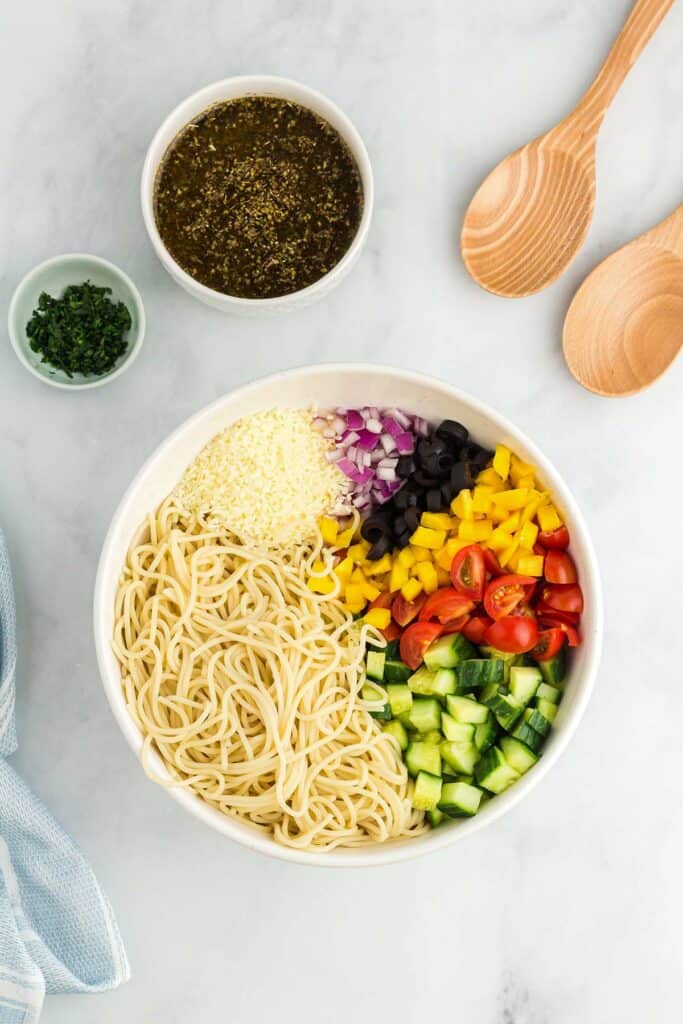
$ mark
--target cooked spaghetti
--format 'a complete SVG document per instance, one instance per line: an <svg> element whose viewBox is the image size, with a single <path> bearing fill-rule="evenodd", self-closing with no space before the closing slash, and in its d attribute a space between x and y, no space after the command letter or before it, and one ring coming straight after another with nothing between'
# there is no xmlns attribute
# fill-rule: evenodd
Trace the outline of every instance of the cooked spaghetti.
<svg viewBox="0 0 683 1024"><path fill-rule="evenodd" d="M365 681L364 658L367 627L356 624L334 593L324 596L313 593L306 583L320 550L310 545L277 552L248 547L223 528L213 528L199 515L186 516L171 497L150 517L130 549L117 594L114 649L121 666L125 700L144 737L143 763L153 778L152 753L158 753L171 778L163 784L186 787L216 809L249 822L290 847L321 849L373 843L421 832L424 814L411 808L408 777L397 744L373 719L359 693Z"/></svg>

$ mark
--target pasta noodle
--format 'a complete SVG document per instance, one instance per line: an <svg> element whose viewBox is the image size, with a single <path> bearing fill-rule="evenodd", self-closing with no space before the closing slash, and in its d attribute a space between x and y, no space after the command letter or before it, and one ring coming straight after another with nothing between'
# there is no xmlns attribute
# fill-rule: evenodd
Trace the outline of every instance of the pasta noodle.
<svg viewBox="0 0 683 1024"><path fill-rule="evenodd" d="M318 849L362 845L422 832L423 814L411 808L407 773L395 741L383 732L359 694L364 681L364 646L368 627L356 625L337 597L313 594L306 584L313 562L321 557L320 543L276 552L247 547L223 528L212 528L200 515L184 515L171 496L150 517L130 549L116 598L114 650L120 664L127 707L144 735L143 764L153 778L149 755L156 750L172 778L162 784L186 787L209 804L271 834L277 841L292 847Z"/></svg>

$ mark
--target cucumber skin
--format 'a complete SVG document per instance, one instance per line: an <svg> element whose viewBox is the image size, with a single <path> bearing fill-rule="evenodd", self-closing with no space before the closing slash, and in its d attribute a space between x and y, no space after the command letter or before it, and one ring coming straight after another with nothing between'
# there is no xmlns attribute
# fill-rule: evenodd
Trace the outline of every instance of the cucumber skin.
<svg viewBox="0 0 683 1024"><path fill-rule="evenodd" d="M553 658L547 661L539 662L538 667L540 668L544 681L551 686L558 687L562 684L566 676L567 666L567 649L566 643Z"/></svg>

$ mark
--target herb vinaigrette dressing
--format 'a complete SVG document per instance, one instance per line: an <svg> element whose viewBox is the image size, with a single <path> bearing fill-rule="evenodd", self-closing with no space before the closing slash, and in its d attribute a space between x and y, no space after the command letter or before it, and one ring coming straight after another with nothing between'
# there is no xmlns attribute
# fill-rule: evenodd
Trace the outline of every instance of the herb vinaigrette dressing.
<svg viewBox="0 0 683 1024"><path fill-rule="evenodd" d="M197 281L217 291L246 298L269 298L289 294L311 285L332 269L346 253L357 231L364 206L360 173L352 154L336 130L318 115L297 103L275 97L249 96L212 105L184 127L168 148L158 169L155 187L155 216L161 239L174 260Z"/></svg>

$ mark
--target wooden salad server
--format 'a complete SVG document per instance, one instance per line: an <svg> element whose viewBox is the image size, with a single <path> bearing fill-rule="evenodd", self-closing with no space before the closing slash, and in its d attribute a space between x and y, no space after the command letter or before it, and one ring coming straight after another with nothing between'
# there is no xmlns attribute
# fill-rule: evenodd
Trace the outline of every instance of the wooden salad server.
<svg viewBox="0 0 683 1024"><path fill-rule="evenodd" d="M603 396L626 396L641 390L661 375L675 359L683 343L683 204L664 221L610 255L591 272L575 294L565 320L563 336L564 355L571 374L587 389Z"/></svg>
<svg viewBox="0 0 683 1024"><path fill-rule="evenodd" d="M675 0L637 0L624 26L592 86L572 112L551 130L509 155L485 178L466 212L461 239L462 256L469 272L482 287L501 296L520 297L535 293L554 281L567 267L583 244L592 217L595 198L595 155L597 135L607 109L627 74Z"/></svg>

